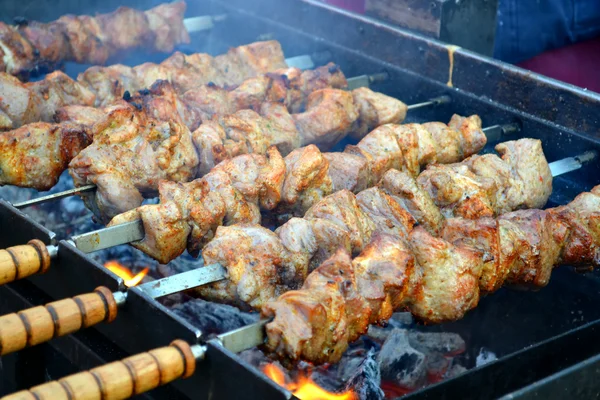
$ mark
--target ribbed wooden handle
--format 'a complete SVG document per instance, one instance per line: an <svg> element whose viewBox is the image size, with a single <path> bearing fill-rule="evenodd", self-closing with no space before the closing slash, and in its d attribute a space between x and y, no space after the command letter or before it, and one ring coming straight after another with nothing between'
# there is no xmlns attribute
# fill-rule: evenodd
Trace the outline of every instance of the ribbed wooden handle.
<svg viewBox="0 0 600 400"><path fill-rule="evenodd" d="M37 386L27 391L23 391L4 397L3 400L95 400L99 399L106 400L124 399L148 391L177 379L191 376L195 370L196 362L190 346L184 341L176 340L169 346L143 353L93 369L87 372L78 373L62 379Z"/></svg>
<svg viewBox="0 0 600 400"><path fill-rule="evenodd" d="M44 243L39 240L35 239L30 241L27 245L21 245L8 248L0 251L0 284L4 284L10 282L38 273L42 273L46 272L50 265L51 257Z"/></svg>
<svg viewBox="0 0 600 400"><path fill-rule="evenodd" d="M50 340L55 337L62 336L99 323L105 321L110 322L117 316L117 304L111 291L104 287L99 287L93 292L58 301L0 317L0 355L6 354Z"/></svg>

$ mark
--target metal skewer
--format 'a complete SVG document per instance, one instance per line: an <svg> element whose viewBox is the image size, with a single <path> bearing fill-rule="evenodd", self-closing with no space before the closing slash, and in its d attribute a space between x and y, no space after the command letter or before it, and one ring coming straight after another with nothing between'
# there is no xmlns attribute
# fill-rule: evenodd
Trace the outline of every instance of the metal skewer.
<svg viewBox="0 0 600 400"><path fill-rule="evenodd" d="M118 245L126 244L144 239L145 235L142 220L137 220L101 229L96 231L74 236L71 239L77 248L84 252L89 253ZM558 160L549 164L550 169L554 177L579 169L586 163L594 160L597 156L597 151L589 151L581 155ZM487 133L488 128L494 131L503 129L504 125L494 125L483 130Z"/></svg>
<svg viewBox="0 0 600 400"><path fill-rule="evenodd" d="M80 187L33 199L13 204L14 207L19 209L47 202L52 201L79 194L95 190L96 185L91 184L89 185L85 185ZM407 106L408 111L426 107L436 106L452 102L450 96L439 96L441 97L434 98L427 101ZM362 80L365 77L372 82L380 81L382 79L387 79L387 74L375 74L373 75L356 77ZM491 132L502 127L511 127L514 125L498 125L488 128ZM518 130L518 125L515 129ZM352 79L351 77L348 82Z"/></svg>
<svg viewBox="0 0 600 400"><path fill-rule="evenodd" d="M32 240L26 245L14 246L4 250L0 250L0 285L9 282L39 273L43 273L50 267L51 259L58 255L58 247L51 245L47 246L39 240ZM78 235L72 236L69 242L79 250L85 253L90 253L116 246L143 240L145 236L144 226L141 219L121 224ZM586 163L596 159L598 155L596 151L588 151L578 156L562 159L548 164L554 177L579 169ZM505 131L507 125L495 125L483 130L485 131Z"/></svg>

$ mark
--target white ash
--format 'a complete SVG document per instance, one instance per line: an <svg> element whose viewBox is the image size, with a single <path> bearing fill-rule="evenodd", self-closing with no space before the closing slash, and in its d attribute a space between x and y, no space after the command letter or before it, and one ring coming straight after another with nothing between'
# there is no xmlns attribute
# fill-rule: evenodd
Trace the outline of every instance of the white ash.
<svg viewBox="0 0 600 400"><path fill-rule="evenodd" d="M345 388L345 390L353 390L359 400L383 400L385 397L384 391L380 389L381 379L381 374L379 365L375 358L375 353L374 349L370 349L363 360L358 362L352 376L347 381Z"/></svg>
<svg viewBox="0 0 600 400"><path fill-rule="evenodd" d="M426 375L426 355L415 349L410 345L407 331L399 329L394 329L386 340L377 356L377 360L380 366L382 378L395 383L404 388L411 389L415 389L421 386L425 381Z"/></svg>
<svg viewBox="0 0 600 400"><path fill-rule="evenodd" d="M497 357L495 353L482 347L479 352L476 358L476 366L480 366L491 362L497 360Z"/></svg>

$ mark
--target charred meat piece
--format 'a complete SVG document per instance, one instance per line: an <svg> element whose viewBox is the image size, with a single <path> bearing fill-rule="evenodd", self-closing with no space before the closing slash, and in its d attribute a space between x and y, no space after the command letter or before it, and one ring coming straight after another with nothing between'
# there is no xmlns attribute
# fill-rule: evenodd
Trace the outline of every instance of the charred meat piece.
<svg viewBox="0 0 600 400"><path fill-rule="evenodd" d="M109 59L136 48L142 48L152 51L171 52L177 44L189 43L189 37L183 22L186 5L183 1L159 5L145 12L126 7L120 7L112 13L89 16L66 15L51 23L43 23L32 21L14 27L0 22L0 48L3 54L1 66L1 71L24 78L55 68L66 61L90 64L103 64Z"/></svg>
<svg viewBox="0 0 600 400"><path fill-rule="evenodd" d="M190 186L204 182L212 188L211 196L218 192L222 198L224 216L218 217L208 211L204 215L207 223L193 222L207 228L195 234L187 229L188 241L179 241L178 250L164 253L160 247L152 248L146 242L142 250L165 263L186 250L196 254L214 235L215 220L226 225L234 223L260 223L260 210L273 212L282 218L279 224L293 216L305 216L312 220L327 220L348 232L351 250L357 255L375 232L385 232L406 237L408 232L403 226L412 226L415 219L421 223L426 220L436 232L440 229L443 219L434 202L427 193L418 187L413 177L403 172L391 170L389 179L384 179L381 190L358 190L372 186L375 179L369 176L369 162L363 157L348 153L321 153L317 146L311 145L297 149L282 158L281 153L274 147L264 150L268 143L267 139L258 135L265 130L256 129L260 119L254 111L246 110L244 114L255 115L255 124L248 123L249 119L227 118L202 125L193 135L196 149L200 149L200 163L218 164L208 171L200 170L204 177L196 180ZM352 181L362 180L361 186L352 185L353 192L361 192L357 198L341 184L334 191L334 184L343 166L331 169L329 159L339 162L345 160L344 154L361 166L363 176ZM394 154L401 160L390 160L389 165L405 165L403 154L419 162L419 141ZM331 251L317 251L306 255L308 262L300 269L305 270L325 253L330 255ZM376 139L389 140L387 136L380 136L381 130L377 129L365 137L365 141L374 144ZM192 216L187 205L179 205L180 215L191 224ZM161 205L149 205L140 208L146 212L151 209L161 210ZM404 131L410 135L419 128L415 125ZM432 153L423 158L427 162L435 158L436 154ZM315 237L307 234L303 242L307 244ZM307 232L314 228L298 225L298 229L303 229ZM110 225L120 223L121 219L117 216ZM231 157L241 152L252 152L250 154ZM376 155L371 158L372 163L380 156ZM411 141L416 140L419 136L413 135ZM290 248L297 249L293 242ZM157 240L150 243L160 245ZM266 157L259 154L266 151ZM381 157L390 158L384 153ZM214 152L205 152L207 148Z"/></svg>
<svg viewBox="0 0 600 400"><path fill-rule="evenodd" d="M351 259L347 250L339 251L309 274L302 288L287 292L264 305L261 310L263 316L272 320L266 326L267 338L266 349L282 358L292 361L304 360L314 363L330 363L338 361L350 342L366 331L367 323L385 322L394 310L407 309L419 319L432 323L456 320L477 305L480 293L496 290L505 283L529 285L540 287L547 285L552 268L566 264L599 266L598 206L600 201L600 185L589 192L583 193L568 205L547 210L518 210L496 219L486 218L476 221L459 218L447 220L439 239L432 236L419 226L411 231L407 240L389 234L376 234L357 258Z"/></svg>

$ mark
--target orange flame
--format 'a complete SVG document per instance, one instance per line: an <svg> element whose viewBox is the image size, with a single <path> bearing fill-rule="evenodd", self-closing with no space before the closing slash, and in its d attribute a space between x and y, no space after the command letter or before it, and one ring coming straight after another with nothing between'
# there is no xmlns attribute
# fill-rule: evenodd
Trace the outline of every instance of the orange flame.
<svg viewBox="0 0 600 400"><path fill-rule="evenodd" d="M148 273L149 269L148 267L145 268L137 274L134 275L132 271L115 260L112 260L105 263L104 266L111 271L117 275L125 280L124 284L128 287L135 286L140 283L143 279Z"/></svg>
<svg viewBox="0 0 600 400"><path fill-rule="evenodd" d="M332 393L327 391L319 386L309 377L300 375L297 382L286 383L285 375L281 368L274 364L268 364L263 368L263 372L272 380L281 386L293 393L293 395L302 400L354 400L357 398L351 390L341 393Z"/></svg>

